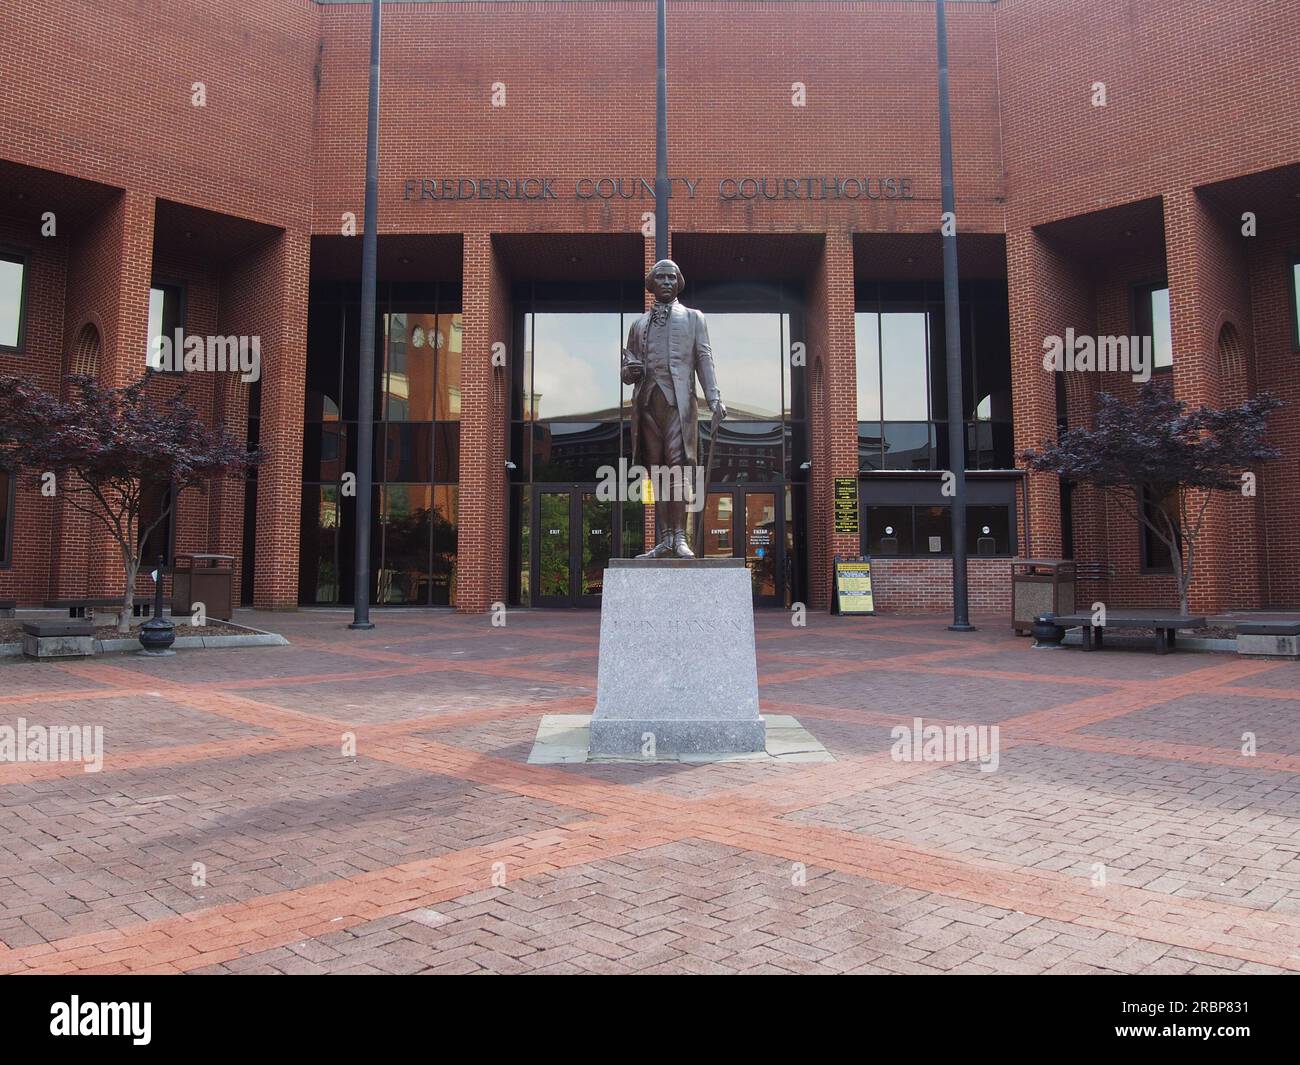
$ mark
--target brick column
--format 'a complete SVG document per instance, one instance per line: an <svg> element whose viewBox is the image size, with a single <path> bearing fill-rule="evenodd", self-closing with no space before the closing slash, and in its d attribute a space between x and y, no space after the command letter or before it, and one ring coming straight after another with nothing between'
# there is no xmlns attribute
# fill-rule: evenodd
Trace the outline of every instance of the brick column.
<svg viewBox="0 0 1300 1065"><path fill-rule="evenodd" d="M1239 221L1222 215L1188 188L1167 194L1163 200L1173 353L1173 384L1175 396L1193 408L1203 404L1217 406L1241 403L1253 393L1251 317L1247 267ZM1197 546L1189 608L1204 611L1259 607L1264 603L1261 498L1219 493L1211 499ZM1189 493L1185 502L1193 516L1204 498L1199 493ZM1221 352L1220 338L1226 328L1229 341Z"/></svg>
<svg viewBox="0 0 1300 1065"><path fill-rule="evenodd" d="M151 194L127 190L83 223L73 240L69 256L66 317L68 343L74 345L85 323L93 324L99 333L98 375L106 387L122 387L139 378L144 372L147 347L149 289L151 284L154 199ZM119 546L99 521L74 517L75 511L66 514L60 528L71 529L85 523L86 541L52 545L52 551L84 550L84 561L61 558L54 568L59 575L56 594L116 597L122 593L124 576Z"/></svg>
<svg viewBox="0 0 1300 1065"><path fill-rule="evenodd" d="M1053 335L1063 336L1068 326L1080 333L1093 333L1094 315L1090 284L1080 268L1031 228L1007 234L1013 400L1014 439L1016 455L1057 436L1056 373L1043 369L1044 338ZM1030 472L1027 487L1029 517L1019 515L1021 554L1039 557L1059 557L1062 550L1059 481L1054 475Z"/></svg>
<svg viewBox="0 0 1300 1065"><path fill-rule="evenodd" d="M505 343L510 359L522 357L522 352L509 351L511 340L507 281L498 263L489 232L467 232L463 238L463 329L461 383L462 387L456 607L463 612L483 612L506 597L506 551L504 514L507 486L505 466L505 406L508 388L506 370L492 367L492 345Z"/></svg>
<svg viewBox="0 0 1300 1065"><path fill-rule="evenodd" d="M261 335L261 377L260 446L267 453L257 480L254 604L259 609L297 609L302 453L304 430L304 401L310 243L307 234L283 232L245 257L235 271L256 289L244 292L239 318L249 332Z"/></svg>
<svg viewBox="0 0 1300 1065"><path fill-rule="evenodd" d="M821 258L815 269L808 287L806 339L809 380L809 425L812 468L808 483L809 547L809 598L812 608L829 609L832 556L859 554L860 537L833 532L833 478L857 477L859 466L857 433L854 277L852 234L843 230L826 233Z"/></svg>

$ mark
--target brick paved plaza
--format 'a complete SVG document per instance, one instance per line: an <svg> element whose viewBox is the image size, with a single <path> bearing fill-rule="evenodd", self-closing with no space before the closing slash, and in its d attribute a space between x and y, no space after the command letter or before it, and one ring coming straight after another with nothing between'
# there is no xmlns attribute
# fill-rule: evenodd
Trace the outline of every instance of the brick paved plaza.
<svg viewBox="0 0 1300 1065"><path fill-rule="evenodd" d="M1206 654L1036 652L990 617L974 636L948 634L937 616L839 620L816 614L802 630L777 613L758 614L762 708L795 717L835 755L832 764L527 765L540 717L593 708L598 614L512 612L504 629L479 616L386 611L373 633L349 633L344 613L240 614L240 620L286 633L292 647L182 653L163 660L123 654L61 664L0 663L0 724L103 724L106 754L102 773L74 764L0 764L0 972L712 972L905 973L1278 972L1300 969L1300 664ZM927 723L1000 725L1000 764L894 761L889 730L920 715ZM1257 754L1241 754L1244 732L1256 734ZM355 734L356 757L341 755L345 733Z"/></svg>

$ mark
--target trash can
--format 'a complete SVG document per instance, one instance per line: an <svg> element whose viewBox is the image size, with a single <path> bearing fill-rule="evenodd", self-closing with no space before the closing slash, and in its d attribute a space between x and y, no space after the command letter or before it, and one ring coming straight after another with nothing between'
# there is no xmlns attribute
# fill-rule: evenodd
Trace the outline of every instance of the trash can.
<svg viewBox="0 0 1300 1065"><path fill-rule="evenodd" d="M177 555L173 568L172 616L192 615L196 604L202 602L205 616L209 619L231 620L233 610L233 587L234 557L214 554Z"/></svg>
<svg viewBox="0 0 1300 1065"><path fill-rule="evenodd" d="M1069 615L1075 612L1076 565L1073 561L1054 559L1021 559L1012 561L1012 580L1013 628L1018 635L1029 635L1033 627L1035 616L1043 614Z"/></svg>

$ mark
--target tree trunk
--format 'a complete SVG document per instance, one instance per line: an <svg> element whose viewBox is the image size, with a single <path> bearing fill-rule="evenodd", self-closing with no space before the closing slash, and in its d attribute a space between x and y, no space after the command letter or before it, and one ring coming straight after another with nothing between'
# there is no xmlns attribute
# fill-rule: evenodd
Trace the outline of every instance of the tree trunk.
<svg viewBox="0 0 1300 1065"><path fill-rule="evenodd" d="M140 561L126 558L124 564L126 579L126 589L124 594L122 610L118 619L117 632L122 635L129 635L133 612L134 589Z"/></svg>

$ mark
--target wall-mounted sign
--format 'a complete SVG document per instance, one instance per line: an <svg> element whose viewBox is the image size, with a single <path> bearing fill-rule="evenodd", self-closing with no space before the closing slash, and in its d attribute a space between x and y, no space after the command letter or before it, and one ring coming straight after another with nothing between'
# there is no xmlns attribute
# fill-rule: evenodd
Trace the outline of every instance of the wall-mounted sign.
<svg viewBox="0 0 1300 1065"><path fill-rule="evenodd" d="M915 200L914 178L898 176L743 176L722 177L715 188L718 201L836 201ZM482 201L537 202L562 199L554 178L535 176L460 176L409 178L403 182L403 199L408 201L455 202ZM581 177L563 191L563 199L650 201L655 199L654 180L647 177ZM670 178L669 197L685 193L687 200L696 200L702 179Z"/></svg>
<svg viewBox="0 0 1300 1065"><path fill-rule="evenodd" d="M858 482L856 477L835 477L834 482L834 531L838 534L859 535L859 509Z"/></svg>
<svg viewBox="0 0 1300 1065"><path fill-rule="evenodd" d="M835 555L833 568L832 615L875 615L870 557L843 558Z"/></svg>

